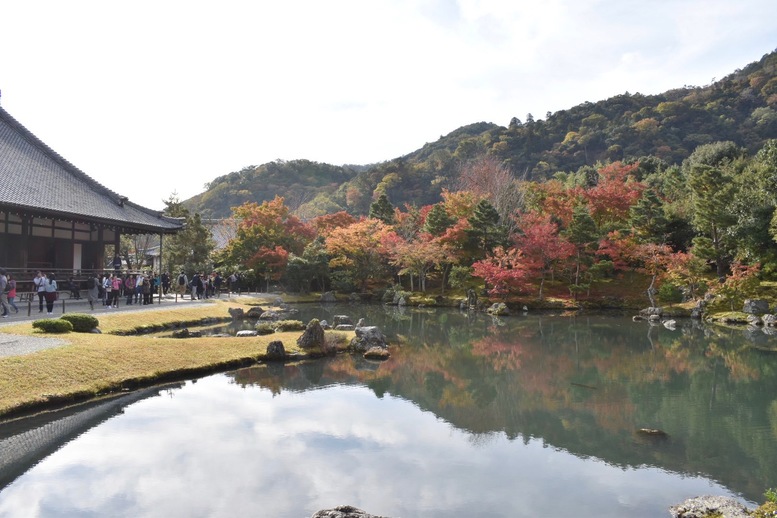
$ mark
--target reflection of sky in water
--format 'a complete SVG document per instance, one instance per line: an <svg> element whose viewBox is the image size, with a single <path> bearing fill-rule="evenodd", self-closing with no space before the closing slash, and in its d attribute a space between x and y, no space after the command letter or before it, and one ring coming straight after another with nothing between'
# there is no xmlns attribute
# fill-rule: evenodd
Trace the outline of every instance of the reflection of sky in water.
<svg viewBox="0 0 777 518"><path fill-rule="evenodd" d="M177 517L234 516L303 517L324 508L347 504L390 517L477 516L543 517L564 516L665 516L668 506L699 494L729 494L725 489L704 479L672 475L655 468L623 470L594 459L584 459L544 446L541 441L508 441L501 432L478 437L466 434L404 400L387 396L380 400L367 388L338 386L301 393L284 392L273 397L269 390L235 385L225 375L216 375L128 407L123 415L110 419L57 451L0 493L0 516L144 516Z"/></svg>

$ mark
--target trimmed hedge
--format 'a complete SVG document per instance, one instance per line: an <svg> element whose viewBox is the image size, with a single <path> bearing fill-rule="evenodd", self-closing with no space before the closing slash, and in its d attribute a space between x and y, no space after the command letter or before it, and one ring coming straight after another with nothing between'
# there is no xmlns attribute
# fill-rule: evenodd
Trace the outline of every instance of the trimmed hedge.
<svg viewBox="0 0 777 518"><path fill-rule="evenodd" d="M87 314L70 313L68 314L63 314L60 318L61 320L65 320L71 323L75 332L90 332L99 326L99 322L97 318Z"/></svg>
<svg viewBox="0 0 777 518"><path fill-rule="evenodd" d="M34 329L38 329L46 333L67 333L73 331L73 326L69 321L60 319L42 319L40 320L33 321L32 326Z"/></svg>

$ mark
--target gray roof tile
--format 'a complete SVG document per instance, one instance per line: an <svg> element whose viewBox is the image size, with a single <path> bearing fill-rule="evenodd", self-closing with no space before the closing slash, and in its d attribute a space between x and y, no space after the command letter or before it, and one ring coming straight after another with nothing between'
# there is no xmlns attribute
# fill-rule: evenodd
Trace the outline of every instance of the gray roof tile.
<svg viewBox="0 0 777 518"><path fill-rule="evenodd" d="M105 187L88 176L51 149L0 107L0 204L78 219L97 220L105 224L152 232L168 232L180 229L182 224L180 220L163 216L160 212L149 209L128 201L121 202L122 196Z"/></svg>

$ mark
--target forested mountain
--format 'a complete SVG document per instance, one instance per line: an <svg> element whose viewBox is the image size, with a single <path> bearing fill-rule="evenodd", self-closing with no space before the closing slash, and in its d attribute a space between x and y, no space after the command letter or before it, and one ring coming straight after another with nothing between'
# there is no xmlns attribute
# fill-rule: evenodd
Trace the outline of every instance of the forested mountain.
<svg viewBox="0 0 777 518"><path fill-rule="evenodd" d="M284 161L279 160L259 166L248 166L238 172L234 172L217 178L207 185L206 191L184 202L185 206L194 212L199 212L204 218L218 218L231 216L231 208L239 206L246 202L261 202L271 200L277 195L284 196L287 205L295 209L321 195L325 199L331 197L344 184L355 178L358 173L365 170L368 166L337 166L304 160ZM341 210L335 206L333 210Z"/></svg>
<svg viewBox="0 0 777 518"><path fill-rule="evenodd" d="M708 86L686 86L657 95L624 94L594 103L589 102L536 119L530 114L522 121L514 116L508 127L482 122L465 126L407 155L372 166L335 166L302 160L274 162L257 167L252 166L213 180L205 192L185 202L186 207L207 217L224 217L231 213L230 208L248 201L264 202L279 194L302 219L344 210L356 215L367 214L371 203L384 193L395 207L407 203L418 206L438 202L443 188L453 189L461 165L472 158L486 154L500 159L516 176L530 180L544 180L559 172L572 172L604 162L653 156L668 164L680 164L700 145L720 141L730 141L752 153L760 149L766 139L777 137L777 51Z"/></svg>

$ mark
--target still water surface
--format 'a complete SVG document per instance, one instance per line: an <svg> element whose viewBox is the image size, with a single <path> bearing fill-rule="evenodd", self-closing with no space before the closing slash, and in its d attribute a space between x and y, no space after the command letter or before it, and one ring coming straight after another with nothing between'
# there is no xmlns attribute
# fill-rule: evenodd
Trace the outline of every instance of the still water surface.
<svg viewBox="0 0 777 518"><path fill-rule="evenodd" d="M523 315L495 319L451 311L348 306L302 306L301 320L347 314L380 326L392 340L392 358L382 364L347 355L315 362L259 366L148 390L42 420L0 427L0 516L134 516L195 517L232 516L305 517L320 509L346 504L391 517L480 516L541 517L569 516L666 517L668 506L702 493L735 496L754 506L766 488L777 484L777 354L756 349L777 341L763 334L705 328L688 320L672 330L623 317ZM667 431L667 439L645 438L635 432L644 427Z"/></svg>

